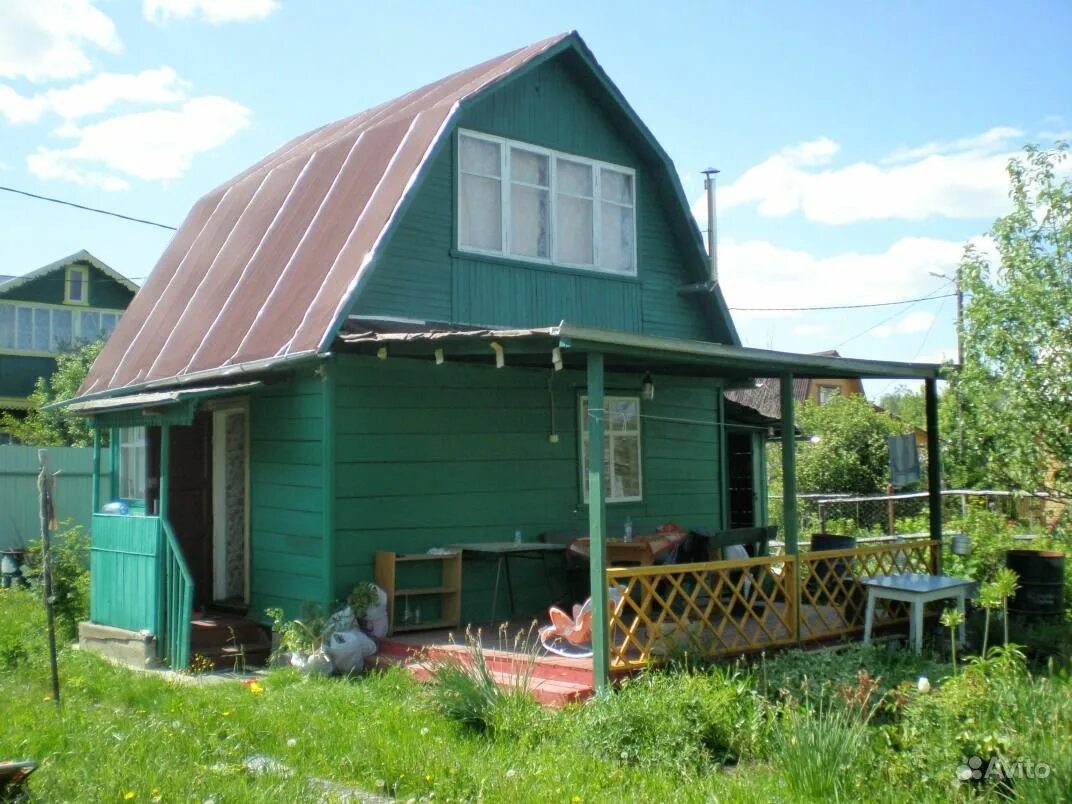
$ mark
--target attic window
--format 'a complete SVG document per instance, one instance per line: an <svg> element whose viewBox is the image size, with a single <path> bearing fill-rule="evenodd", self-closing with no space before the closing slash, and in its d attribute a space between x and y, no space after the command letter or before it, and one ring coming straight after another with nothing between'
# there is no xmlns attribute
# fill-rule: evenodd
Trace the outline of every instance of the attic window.
<svg viewBox="0 0 1072 804"><path fill-rule="evenodd" d="M459 138L458 244L462 250L628 276L636 276L635 211L635 173L630 169L475 132L461 132Z"/></svg>
<svg viewBox="0 0 1072 804"><path fill-rule="evenodd" d="M64 304L78 304L83 305L88 304L88 272L86 268L82 267L71 266L66 268L65 279L65 289Z"/></svg>

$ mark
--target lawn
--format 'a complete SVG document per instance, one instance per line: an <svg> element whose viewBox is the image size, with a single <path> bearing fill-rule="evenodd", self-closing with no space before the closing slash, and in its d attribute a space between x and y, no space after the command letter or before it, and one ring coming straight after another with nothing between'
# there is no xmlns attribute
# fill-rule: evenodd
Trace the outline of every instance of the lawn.
<svg viewBox="0 0 1072 804"><path fill-rule="evenodd" d="M179 684L158 673L135 673L68 647L61 654L63 708L50 699L39 600L32 592L0 591L0 719L0 758L33 758L42 764L30 785L34 801L343 801L348 788L399 800L516 802L645 801L936 801L989 800L1064 801L1072 799L1072 683L1066 670L1029 667L1015 652L995 652L987 662L968 662L954 676L948 659L859 647L808 654L793 650L743 666L678 668L637 677L616 694L562 711L541 709L518 695L476 696L466 704L469 723L461 722L457 697L444 709L444 688L421 687L399 669L350 679L306 678L291 670L273 670L256 686L236 682ZM1019 778L957 782L961 763L970 756L1003 758ZM923 672L932 680L933 690L920 693L915 679Z"/></svg>

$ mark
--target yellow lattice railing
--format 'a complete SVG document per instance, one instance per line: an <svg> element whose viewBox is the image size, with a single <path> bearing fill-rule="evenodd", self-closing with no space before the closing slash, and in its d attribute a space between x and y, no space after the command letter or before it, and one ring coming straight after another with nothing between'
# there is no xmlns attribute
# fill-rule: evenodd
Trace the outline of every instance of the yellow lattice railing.
<svg viewBox="0 0 1072 804"><path fill-rule="evenodd" d="M611 606L609 651L612 668L633 669L686 652L695 656L718 657L834 637L862 630L866 595L859 581L860 577L903 572L933 573L936 569L937 541L915 540L845 550L805 553L796 558L780 556L689 564L608 569L607 578L618 602ZM876 625L906 621L905 608L895 604L876 612Z"/></svg>
<svg viewBox="0 0 1072 804"><path fill-rule="evenodd" d="M703 656L727 655L796 642L796 622L795 589L790 581L795 563L783 557L765 557L705 563L610 569L607 574L610 587L620 593L620 601L611 607L609 651L613 668L635 668L681 653Z"/></svg>
<svg viewBox="0 0 1072 804"><path fill-rule="evenodd" d="M932 573L936 571L937 541L911 540L843 550L810 552L799 555L801 620L800 635L802 641L822 639L863 630L866 598L866 592L859 582L860 577L904 573ZM907 621L907 608L902 604L892 604L876 609L876 626Z"/></svg>

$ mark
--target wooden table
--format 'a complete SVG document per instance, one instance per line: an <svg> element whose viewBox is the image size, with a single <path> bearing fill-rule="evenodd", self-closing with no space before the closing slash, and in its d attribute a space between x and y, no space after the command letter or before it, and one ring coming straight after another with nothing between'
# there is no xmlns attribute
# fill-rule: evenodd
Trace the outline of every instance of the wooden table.
<svg viewBox="0 0 1072 804"><path fill-rule="evenodd" d="M909 638L916 653L922 652L923 620L923 608L926 603L943 599L955 599L962 621L958 629L958 640L962 645L965 640L965 627L963 622L965 611L965 598L973 589L975 582L969 579L911 573L864 577L859 579L860 584L866 588L868 593L865 618L864 644L870 644L873 625L875 601L879 598L911 603L911 613Z"/></svg>
<svg viewBox="0 0 1072 804"><path fill-rule="evenodd" d="M462 543L448 545L449 548L461 550L463 557L469 556L485 560L496 560L496 571L491 612L491 621L495 623L495 617L501 576L505 574L510 615L514 616L515 606L510 569L509 558L515 557L545 560L547 554L564 552L566 545L559 543L502 541L496 542ZM551 588L550 577L545 567L545 577L551 597L555 594Z"/></svg>

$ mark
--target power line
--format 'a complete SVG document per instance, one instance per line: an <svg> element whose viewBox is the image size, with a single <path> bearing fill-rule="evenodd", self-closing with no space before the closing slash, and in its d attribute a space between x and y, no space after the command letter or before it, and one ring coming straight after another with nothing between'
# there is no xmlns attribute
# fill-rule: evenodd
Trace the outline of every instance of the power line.
<svg viewBox="0 0 1072 804"><path fill-rule="evenodd" d="M854 340L868 333L891 320L901 314L905 310L900 310L895 312L891 315L845 340L835 345L833 349L837 349ZM910 303L909 307L913 306L917 303L941 297L939 291L944 290L948 285L953 283L952 279L936 291L928 296L916 300ZM956 295L954 294L945 294L948 295Z"/></svg>
<svg viewBox="0 0 1072 804"><path fill-rule="evenodd" d="M868 303L841 305L793 307L730 307L730 311L767 312L792 312L871 308L911 304L924 301L955 296L955 292L942 295L931 295L914 299L909 299L877 303Z"/></svg>
<svg viewBox="0 0 1072 804"><path fill-rule="evenodd" d="M35 199L58 204L86 211L113 217L128 221L152 226L176 232L176 227L149 220L123 214L116 212L88 206L57 198L45 196L6 186L0 186L0 190Z"/></svg>

